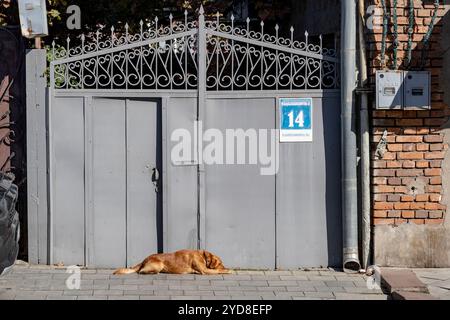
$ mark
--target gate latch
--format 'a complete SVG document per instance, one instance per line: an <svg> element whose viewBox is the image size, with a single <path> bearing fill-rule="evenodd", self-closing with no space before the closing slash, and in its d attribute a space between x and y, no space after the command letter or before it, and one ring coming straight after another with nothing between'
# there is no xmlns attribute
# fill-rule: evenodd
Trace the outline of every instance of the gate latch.
<svg viewBox="0 0 450 320"><path fill-rule="evenodd" d="M158 169L157 168L153 168L152 171L152 181L155 188L155 192L158 193L159 191L159 184L160 174Z"/></svg>

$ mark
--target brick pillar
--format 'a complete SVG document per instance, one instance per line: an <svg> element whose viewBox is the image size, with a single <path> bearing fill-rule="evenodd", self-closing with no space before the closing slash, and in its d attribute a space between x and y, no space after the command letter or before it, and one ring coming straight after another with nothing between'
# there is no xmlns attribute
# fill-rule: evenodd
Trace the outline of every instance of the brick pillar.
<svg viewBox="0 0 450 320"><path fill-rule="evenodd" d="M400 110L384 111L372 110L372 171L373 221L374 225L428 224L439 225L443 223L447 207L442 202L443 189L442 184L442 167L444 158L448 156L448 145L444 143L444 132L441 127L448 121L450 109L443 101L444 88L441 86L443 71L441 40L442 34L441 18L449 11L441 2L438 17L430 41L428 57L425 61L425 69L432 72L432 109L427 111L404 111ZM422 40L428 29L434 8L433 1L414 0L415 19L412 52L412 68L419 68L422 58ZM409 0L398 0L398 30L400 44L398 48L398 69L405 69L409 22ZM371 83L374 88L374 72L381 69L381 50L382 28L378 27L368 33ZM392 19L391 17L386 46L386 65L390 68L392 64L393 50ZM388 133L387 142L387 151L380 160L375 158L375 150L386 129ZM381 9L380 0L367 1L367 5L374 5ZM392 1L386 0L389 10L393 12ZM382 17L377 17L381 22Z"/></svg>

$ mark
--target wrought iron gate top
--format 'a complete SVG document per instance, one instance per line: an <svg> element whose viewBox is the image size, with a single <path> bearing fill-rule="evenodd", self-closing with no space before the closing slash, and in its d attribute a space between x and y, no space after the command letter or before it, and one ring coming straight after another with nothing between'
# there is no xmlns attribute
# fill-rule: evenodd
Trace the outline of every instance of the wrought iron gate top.
<svg viewBox="0 0 450 320"><path fill-rule="evenodd" d="M237 26L232 15L229 23L221 22L219 12L213 20L205 21L204 10L200 8L198 21L188 21L188 14L185 10L184 21L176 21L170 14L168 27L160 25L157 17L149 26L140 21L140 32L133 34L129 33L129 26L125 24L125 33L117 34L113 26L109 35L98 32L89 37L81 36L79 45L70 48L70 37L62 47L52 43L52 61L50 65L51 88L56 89L100 89L123 90L133 89L150 90L196 90L200 87L217 91L338 89L339 61L336 50L324 48L321 35L316 43L311 43L307 31L303 42L294 39L294 30L291 26L289 38L279 37L279 25L275 26L274 34L266 32L264 22L260 22L260 30L256 31L250 29L250 19L247 19L243 27ZM199 86L199 81L205 81L204 86ZM205 63L199 63L204 57Z"/></svg>

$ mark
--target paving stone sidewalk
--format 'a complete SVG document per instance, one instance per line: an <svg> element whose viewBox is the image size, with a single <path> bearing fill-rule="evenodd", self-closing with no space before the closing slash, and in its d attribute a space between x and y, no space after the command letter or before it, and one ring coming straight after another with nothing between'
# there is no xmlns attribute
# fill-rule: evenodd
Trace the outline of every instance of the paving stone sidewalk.
<svg viewBox="0 0 450 320"><path fill-rule="evenodd" d="M427 285L431 295L437 298L444 300L450 300L450 268L446 268L442 269L415 269L413 270L422 282Z"/></svg>
<svg viewBox="0 0 450 320"><path fill-rule="evenodd" d="M0 278L0 300L10 299L21 300L25 299L54 300L89 300L93 299L124 300L182 299L187 300L281 300L328 299L386 300L387 296L379 290L372 290L368 289L365 275L351 275L327 269L323 270L301 271L236 271L233 275L215 276L185 275L137 275L113 276L112 270L98 269L81 269L80 290L69 290L65 283L70 274L63 268L44 266L29 266L25 263L15 266L10 274Z"/></svg>

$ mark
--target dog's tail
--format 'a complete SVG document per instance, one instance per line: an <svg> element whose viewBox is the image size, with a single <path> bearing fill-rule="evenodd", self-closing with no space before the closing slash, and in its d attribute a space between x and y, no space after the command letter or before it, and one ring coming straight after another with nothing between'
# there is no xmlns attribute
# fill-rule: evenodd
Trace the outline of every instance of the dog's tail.
<svg viewBox="0 0 450 320"><path fill-rule="evenodd" d="M116 270L113 274L116 275L120 275L136 273L140 270L143 263L142 262L136 265L131 268L121 268Z"/></svg>

